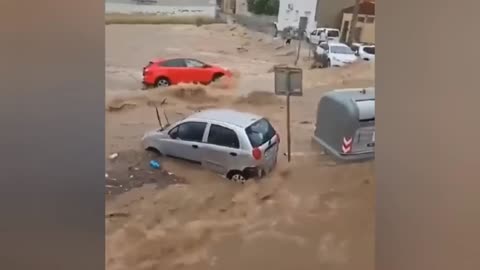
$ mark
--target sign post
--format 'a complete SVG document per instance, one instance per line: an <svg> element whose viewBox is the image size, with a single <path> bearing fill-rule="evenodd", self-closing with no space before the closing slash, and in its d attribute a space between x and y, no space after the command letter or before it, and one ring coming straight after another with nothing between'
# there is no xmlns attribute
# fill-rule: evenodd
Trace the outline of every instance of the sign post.
<svg viewBox="0 0 480 270"><path fill-rule="evenodd" d="M289 163L291 160L291 137L290 118L290 97L291 95L290 90L289 88L286 94L286 110L287 116L286 114L287 128L287 159ZM292 83L291 82L290 76L287 76L287 84L288 86Z"/></svg>
<svg viewBox="0 0 480 270"><path fill-rule="evenodd" d="M300 17L298 29L298 43L297 54L294 65L296 66L298 62L300 56L301 46L302 43L304 38L304 33L305 33L308 22L308 17L303 16L301 17Z"/></svg>
<svg viewBox="0 0 480 270"><path fill-rule="evenodd" d="M287 133L287 158L289 163L291 160L291 139L290 116L290 96L303 96L303 91L302 84L303 76L302 69L297 67L291 67L282 65L274 66L275 82L275 94L278 95L286 96L286 109L287 113L286 117Z"/></svg>

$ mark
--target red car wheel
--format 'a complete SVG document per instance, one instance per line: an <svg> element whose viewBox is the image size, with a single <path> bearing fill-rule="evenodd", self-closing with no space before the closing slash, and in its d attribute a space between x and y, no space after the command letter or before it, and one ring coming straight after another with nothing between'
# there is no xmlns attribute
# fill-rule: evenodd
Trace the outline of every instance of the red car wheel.
<svg viewBox="0 0 480 270"><path fill-rule="evenodd" d="M171 85L169 84L171 84L169 79L165 77L161 77L159 78L158 78L155 85L157 86L155 87L167 87Z"/></svg>

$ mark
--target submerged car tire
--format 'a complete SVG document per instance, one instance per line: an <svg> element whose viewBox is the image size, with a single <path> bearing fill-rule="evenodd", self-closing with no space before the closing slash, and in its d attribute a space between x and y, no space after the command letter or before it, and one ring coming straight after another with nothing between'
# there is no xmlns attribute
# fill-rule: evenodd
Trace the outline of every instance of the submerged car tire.
<svg viewBox="0 0 480 270"><path fill-rule="evenodd" d="M244 184L248 179L243 172L239 171L232 171L227 174L227 178L232 181L235 182L239 183Z"/></svg>
<svg viewBox="0 0 480 270"><path fill-rule="evenodd" d="M167 87L171 85L171 83L169 79L165 77L160 77L156 80L155 85L157 87Z"/></svg>

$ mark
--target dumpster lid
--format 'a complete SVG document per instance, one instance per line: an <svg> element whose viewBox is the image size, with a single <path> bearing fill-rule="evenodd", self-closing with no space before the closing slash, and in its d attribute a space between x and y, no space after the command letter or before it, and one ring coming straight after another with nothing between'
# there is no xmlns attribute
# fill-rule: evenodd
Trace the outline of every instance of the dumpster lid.
<svg viewBox="0 0 480 270"><path fill-rule="evenodd" d="M360 121L367 121L374 120L375 118L375 99L365 99L361 100L355 100L355 103L358 109L359 122Z"/></svg>
<svg viewBox="0 0 480 270"><path fill-rule="evenodd" d="M364 88L346 88L336 89L331 92L362 92L364 90L368 92L376 91L374 87L366 87Z"/></svg>

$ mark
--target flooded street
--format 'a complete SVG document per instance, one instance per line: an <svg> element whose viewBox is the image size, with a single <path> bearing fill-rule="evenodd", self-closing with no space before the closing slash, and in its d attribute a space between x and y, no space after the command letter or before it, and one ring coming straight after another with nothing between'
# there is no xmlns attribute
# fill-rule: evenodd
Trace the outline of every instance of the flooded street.
<svg viewBox="0 0 480 270"><path fill-rule="evenodd" d="M367 87L374 85L374 64L360 63L344 68L309 70L308 50L302 50L299 65L304 68L304 97L292 97L292 162L288 163L283 154L286 150L285 98L274 96L272 67L277 64L293 63L295 47L281 47L283 43L263 34L251 32L239 26L218 24L205 26L175 25L106 25L106 140L107 184L112 187L106 201L106 265L108 270L193 269L303 269L347 269L370 270L374 268L374 222L375 182L372 162L339 165L328 159L312 142L317 104L323 92L338 88ZM273 174L259 182L251 181L245 185L236 184L197 166L148 154L141 148L140 141L145 132L159 127L153 105L162 103L161 108L172 123L196 111L205 109L226 107L258 114L267 117L279 132L282 139L279 155L279 164ZM141 90L141 70L152 58L190 57L231 69L234 73L233 80L224 80L209 86L178 85L165 89ZM156 171L147 165L152 158L160 162L162 168ZM118 157L112 161L107 158L112 153L118 153Z"/></svg>

